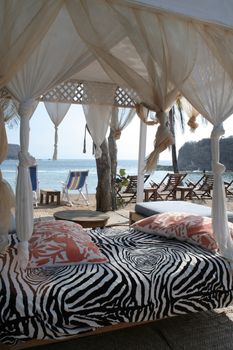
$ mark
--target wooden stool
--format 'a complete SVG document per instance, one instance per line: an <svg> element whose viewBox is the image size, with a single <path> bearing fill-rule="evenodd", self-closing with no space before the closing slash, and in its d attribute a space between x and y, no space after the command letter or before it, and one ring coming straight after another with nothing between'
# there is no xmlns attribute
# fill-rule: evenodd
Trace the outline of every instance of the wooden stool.
<svg viewBox="0 0 233 350"><path fill-rule="evenodd" d="M60 205L60 191L49 189L41 189L40 192L40 204L43 204L44 202L44 196L45 198L45 204L54 203L56 202L57 205Z"/></svg>

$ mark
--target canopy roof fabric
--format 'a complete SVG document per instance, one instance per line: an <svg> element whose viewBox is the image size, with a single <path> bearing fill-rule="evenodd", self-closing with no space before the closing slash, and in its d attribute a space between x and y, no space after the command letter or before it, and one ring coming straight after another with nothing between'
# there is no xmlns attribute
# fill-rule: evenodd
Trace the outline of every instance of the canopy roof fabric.
<svg viewBox="0 0 233 350"><path fill-rule="evenodd" d="M27 242L32 232L32 198L27 194L30 183L27 168L35 160L28 154L29 132L29 122L35 102L69 81L88 82L90 92L92 84L109 84L110 88L119 87L133 92L133 101L155 111L160 124L157 130L154 149L150 156L150 164L152 168L159 154L173 141L168 128L167 112L180 93L213 125L212 139L213 169L215 179L213 207L213 226L223 255L233 261L233 247L228 232L222 175L225 167L219 163L219 139L223 134L222 122L233 113L233 2L225 0L140 0L1 0L0 6L0 88L5 88L1 95L8 90L19 103L21 151L19 158L19 171L16 196L25 199L16 201L17 229L21 240L20 253L27 255ZM111 118L100 118L99 123L105 123L103 130Z"/></svg>
<svg viewBox="0 0 233 350"><path fill-rule="evenodd" d="M229 28L233 28L233 19L232 17L233 5L231 1L225 0L221 1L217 0L195 0L195 2L191 0L126 0L133 5L144 6L152 10L154 9L159 10L162 12L169 12L175 14L179 16L184 16L191 19L208 23L217 24L228 27ZM121 2L124 3L124 0Z"/></svg>

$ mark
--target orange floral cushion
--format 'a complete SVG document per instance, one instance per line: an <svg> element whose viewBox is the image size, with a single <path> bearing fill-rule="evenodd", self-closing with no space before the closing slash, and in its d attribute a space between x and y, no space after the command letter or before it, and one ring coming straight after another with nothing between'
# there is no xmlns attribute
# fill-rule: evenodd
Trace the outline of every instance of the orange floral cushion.
<svg viewBox="0 0 233 350"><path fill-rule="evenodd" d="M132 224L131 227L147 233L151 233L170 238L175 238L182 241L185 241L196 244L212 251L217 251L218 247L212 228L212 220L211 218L194 215L188 213L172 212L166 212L168 213L158 214L154 215L138 221ZM231 236L233 237L233 224L229 223L229 228Z"/></svg>
<svg viewBox="0 0 233 350"><path fill-rule="evenodd" d="M29 259L28 268L32 268L44 266L57 266L70 265L84 263L103 263L107 262L107 258L102 254L97 246L91 239L87 232L83 230L82 226L68 221L58 220L60 221L48 221L36 222L34 225L34 231L29 243Z"/></svg>

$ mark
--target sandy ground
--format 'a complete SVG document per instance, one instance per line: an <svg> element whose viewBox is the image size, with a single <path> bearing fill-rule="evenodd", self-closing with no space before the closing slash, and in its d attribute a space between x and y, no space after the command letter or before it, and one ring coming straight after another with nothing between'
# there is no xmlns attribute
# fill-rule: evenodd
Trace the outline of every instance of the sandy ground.
<svg viewBox="0 0 233 350"><path fill-rule="evenodd" d="M58 211L69 210L96 210L96 205L95 194L91 194L89 197L89 201L90 205L88 207L83 200L76 195L72 195L73 207L70 206L65 202L61 200L61 205L58 205L51 203L47 205L45 204L40 204L34 208L34 217L44 219L52 219L54 212ZM130 211L134 210L135 203L129 203L128 205L113 212L113 211L108 212L109 217L110 217L108 221L107 226L121 225L128 225L129 215ZM209 200L193 200L193 202L211 207L213 201ZM227 198L226 204L229 211L233 211L233 198Z"/></svg>
<svg viewBox="0 0 233 350"><path fill-rule="evenodd" d="M89 206L87 206L85 202L80 198L76 195L73 195L72 198L73 206L68 205L66 202L61 200L61 205L58 205L51 203L47 205L45 204L38 204L38 207L34 207L34 218L48 219L52 219L54 213L58 211L69 210L96 210L96 202L95 195L91 194L88 198L89 202ZM117 225L128 226L129 212L134 209L135 203L131 203L125 207L121 208L114 212L113 211L107 212L109 219L106 226L112 226Z"/></svg>

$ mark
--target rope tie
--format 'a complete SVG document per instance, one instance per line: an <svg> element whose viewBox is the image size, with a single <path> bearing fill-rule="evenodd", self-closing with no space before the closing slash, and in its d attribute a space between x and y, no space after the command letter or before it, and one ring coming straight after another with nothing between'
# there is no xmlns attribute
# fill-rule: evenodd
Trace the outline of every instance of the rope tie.
<svg viewBox="0 0 233 350"><path fill-rule="evenodd" d="M136 112L140 119L147 125L154 125L158 123L158 121L157 120L153 121L152 120L150 121L147 120L147 116L145 114L145 109L143 105L141 104L136 104L135 106Z"/></svg>
<svg viewBox="0 0 233 350"><path fill-rule="evenodd" d="M190 126L191 131L195 131L198 127L199 125L196 121L197 115L192 115L187 124L189 125L187 126Z"/></svg>
<svg viewBox="0 0 233 350"><path fill-rule="evenodd" d="M115 140L119 140L121 136L121 130L120 129L116 129L115 131L114 129L114 135L113 135L115 139Z"/></svg>
<svg viewBox="0 0 233 350"><path fill-rule="evenodd" d="M32 155L31 156L29 152L25 153L21 151L18 154L19 162L19 166L21 166L25 168L27 168L28 167L36 164L36 160Z"/></svg>
<svg viewBox="0 0 233 350"><path fill-rule="evenodd" d="M26 100L25 100L21 102L20 103L18 112L21 117L24 116L26 116L30 114L33 109L34 104L34 100L32 99L28 99Z"/></svg>
<svg viewBox="0 0 233 350"><path fill-rule="evenodd" d="M166 113L162 111L161 111L157 113L157 117L160 123L157 130L154 142L154 149L147 158L146 163L144 170L146 173L150 173L154 171L156 168L160 153L164 151L169 146L174 143L174 139L173 136L170 131L168 125L168 117Z"/></svg>

